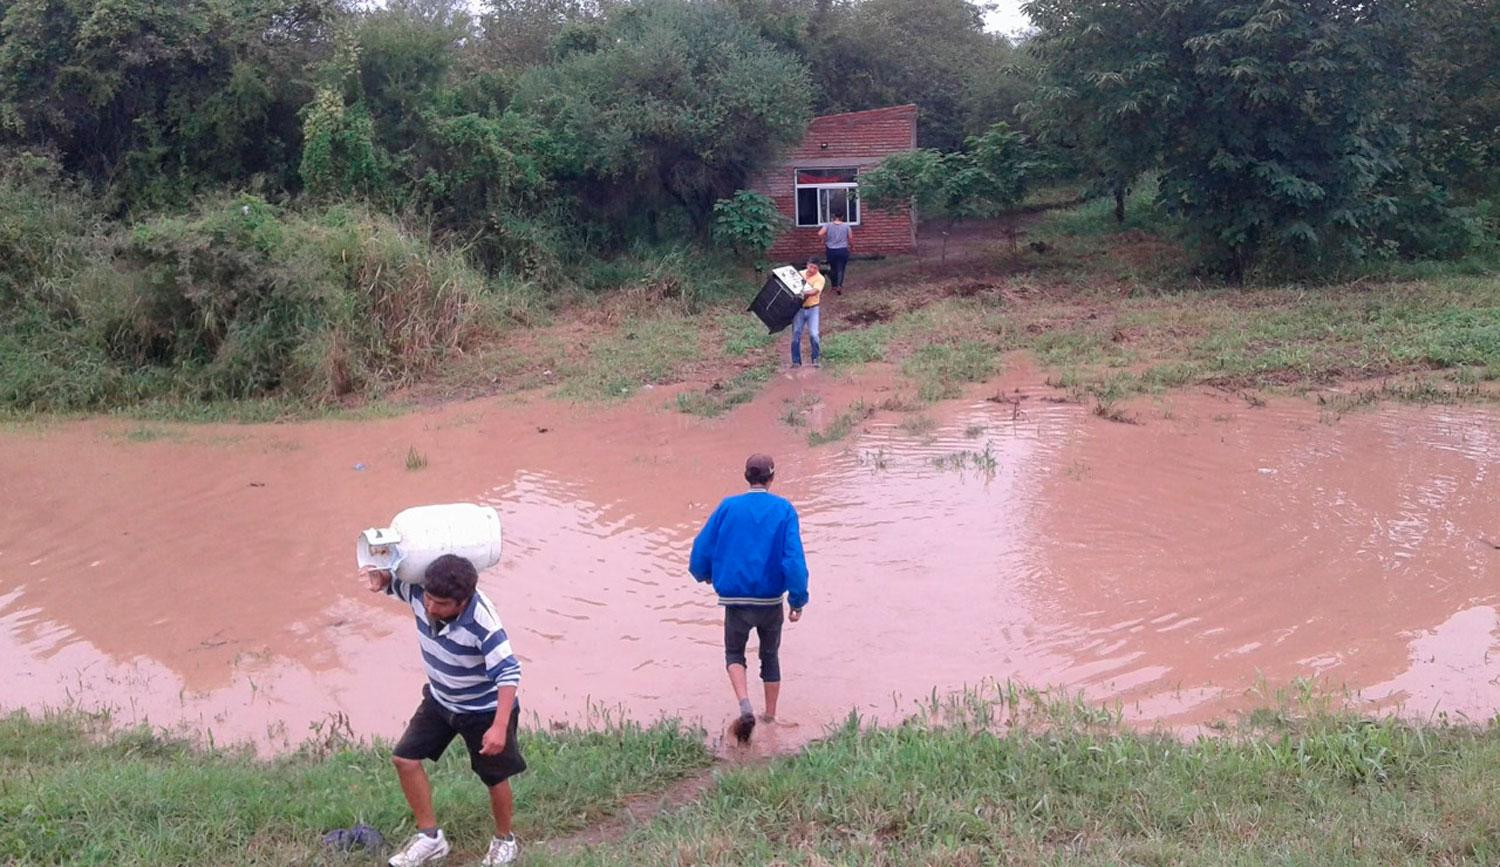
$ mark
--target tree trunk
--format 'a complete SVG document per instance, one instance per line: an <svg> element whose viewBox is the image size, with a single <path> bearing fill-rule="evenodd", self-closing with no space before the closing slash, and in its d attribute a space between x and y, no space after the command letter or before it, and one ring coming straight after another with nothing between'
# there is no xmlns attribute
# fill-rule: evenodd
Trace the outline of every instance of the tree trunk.
<svg viewBox="0 0 1500 867"><path fill-rule="evenodd" d="M1125 218L1125 198L1126 190L1124 184L1117 184L1114 188L1113 193L1115 204L1114 215L1117 225L1123 225Z"/></svg>

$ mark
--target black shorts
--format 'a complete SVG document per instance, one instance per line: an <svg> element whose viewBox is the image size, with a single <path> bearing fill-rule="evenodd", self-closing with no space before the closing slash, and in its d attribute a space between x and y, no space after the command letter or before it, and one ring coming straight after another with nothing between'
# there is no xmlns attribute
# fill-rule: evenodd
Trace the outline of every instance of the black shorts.
<svg viewBox="0 0 1500 867"><path fill-rule="evenodd" d="M745 652L749 635L753 628L759 639L760 670L762 681L769 683L780 682L779 646L784 618L782 604L770 605L724 605L725 620L724 629L726 657L726 665L746 665Z"/></svg>
<svg viewBox="0 0 1500 867"><path fill-rule="evenodd" d="M493 723L496 712L478 713L456 713L439 704L431 695L430 688L423 686L423 699L393 751L396 757L413 760L438 760L456 735L462 736L469 753L471 767L486 786L493 786L525 770L526 764L520 752L518 736L519 702L513 706L508 724L505 748L498 754L489 756L480 754L483 736Z"/></svg>

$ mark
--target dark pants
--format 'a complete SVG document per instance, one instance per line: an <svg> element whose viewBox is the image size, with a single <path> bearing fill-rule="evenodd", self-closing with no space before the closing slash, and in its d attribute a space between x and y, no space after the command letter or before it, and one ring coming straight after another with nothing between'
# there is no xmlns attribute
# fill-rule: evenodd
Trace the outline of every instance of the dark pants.
<svg viewBox="0 0 1500 867"><path fill-rule="evenodd" d="M761 679L768 683L780 682L779 649L784 616L782 605L724 605L725 615L724 637L726 654L726 665L746 665L745 651L750 631L754 629L758 636Z"/></svg>
<svg viewBox="0 0 1500 867"><path fill-rule="evenodd" d="M462 736L469 753L471 768L487 786L492 787L525 770L526 764L520 750L518 735L519 703L513 705L507 728L506 746L499 754L487 756L480 753L484 733L494 723L495 713L457 713L441 705L431 696L429 687L423 686L423 699L393 751L394 756L405 759L438 761L455 736Z"/></svg>
<svg viewBox="0 0 1500 867"><path fill-rule="evenodd" d="M849 250L845 248L840 249L824 248L829 267L832 287L837 288L842 288L846 268L849 260Z"/></svg>

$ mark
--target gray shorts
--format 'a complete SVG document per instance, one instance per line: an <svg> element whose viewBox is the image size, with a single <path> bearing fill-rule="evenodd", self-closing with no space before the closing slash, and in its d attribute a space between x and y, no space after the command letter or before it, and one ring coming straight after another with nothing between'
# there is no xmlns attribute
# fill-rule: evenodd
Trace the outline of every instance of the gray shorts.
<svg viewBox="0 0 1500 867"><path fill-rule="evenodd" d="M724 605L725 618L724 635L726 665L746 665L745 651L750 632L753 628L758 635L761 680L770 683L779 682L781 678L779 662L779 647L784 619L783 606L779 603L774 605Z"/></svg>

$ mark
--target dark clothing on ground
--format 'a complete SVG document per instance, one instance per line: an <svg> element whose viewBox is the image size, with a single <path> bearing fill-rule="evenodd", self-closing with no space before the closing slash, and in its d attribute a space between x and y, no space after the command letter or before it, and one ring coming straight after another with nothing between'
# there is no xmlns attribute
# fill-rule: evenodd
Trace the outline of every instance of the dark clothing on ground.
<svg viewBox="0 0 1500 867"><path fill-rule="evenodd" d="M456 734L462 737L469 752L471 768L487 786L492 787L525 770L526 764L520 751L518 735L519 701L513 705L507 728L507 736L505 748L496 755L484 755L480 753L484 734L493 724L496 712L474 713L457 713L443 706L432 697L429 687L423 686L423 699L393 751L397 758L438 761Z"/></svg>
<svg viewBox="0 0 1500 867"><path fill-rule="evenodd" d="M746 646L752 628L758 635L761 679L769 684L781 681L779 661L779 647L784 619L783 607L779 604L773 606L763 605L725 605L724 637L726 654L726 665L746 665Z"/></svg>
<svg viewBox="0 0 1500 867"><path fill-rule="evenodd" d="M843 284L845 272L849 259L849 251L846 247L842 249L834 248L824 248L830 271L830 281L833 288L840 289Z"/></svg>

